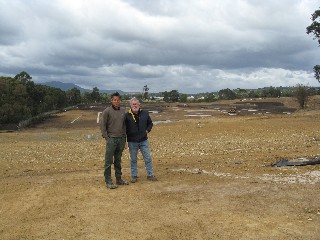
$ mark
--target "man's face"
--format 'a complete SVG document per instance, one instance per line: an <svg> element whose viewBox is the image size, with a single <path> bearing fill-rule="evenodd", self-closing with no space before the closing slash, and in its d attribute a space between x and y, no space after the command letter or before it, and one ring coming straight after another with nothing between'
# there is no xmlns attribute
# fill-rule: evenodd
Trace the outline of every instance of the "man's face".
<svg viewBox="0 0 320 240"><path fill-rule="evenodd" d="M139 102L135 101L132 101L131 104L131 108L134 113L138 112L140 107L139 106Z"/></svg>
<svg viewBox="0 0 320 240"><path fill-rule="evenodd" d="M118 96L113 96L113 97L111 101L112 105L116 108L119 108L121 101L120 97Z"/></svg>

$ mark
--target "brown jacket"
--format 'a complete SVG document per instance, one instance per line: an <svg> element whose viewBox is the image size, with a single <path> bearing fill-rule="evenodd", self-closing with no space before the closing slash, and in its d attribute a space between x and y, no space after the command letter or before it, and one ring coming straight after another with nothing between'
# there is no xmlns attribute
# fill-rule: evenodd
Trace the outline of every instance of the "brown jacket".
<svg viewBox="0 0 320 240"><path fill-rule="evenodd" d="M100 126L101 132L103 137L107 139L110 137L121 137L125 135L126 134L125 119L125 108L121 107L118 111L111 106L105 109L101 115L100 122Z"/></svg>

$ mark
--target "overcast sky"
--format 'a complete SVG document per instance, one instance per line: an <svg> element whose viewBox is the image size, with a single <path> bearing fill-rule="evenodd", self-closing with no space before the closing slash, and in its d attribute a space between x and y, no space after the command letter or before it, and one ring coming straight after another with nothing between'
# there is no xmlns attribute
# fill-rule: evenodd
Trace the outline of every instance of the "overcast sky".
<svg viewBox="0 0 320 240"><path fill-rule="evenodd" d="M36 83L51 81L58 81L75 84L90 89L97 87L101 90L119 89L128 92L141 91L144 85L148 85L150 92L156 92L177 90L181 93L213 92L223 89L293 86L300 84L311 86L319 86L312 70L313 66L320 63L320 49L317 42L306 34L306 27L311 24L311 14L320 7L319 0L161 0L4 0L0 0L0 76L14 76L22 71L28 72Z"/></svg>

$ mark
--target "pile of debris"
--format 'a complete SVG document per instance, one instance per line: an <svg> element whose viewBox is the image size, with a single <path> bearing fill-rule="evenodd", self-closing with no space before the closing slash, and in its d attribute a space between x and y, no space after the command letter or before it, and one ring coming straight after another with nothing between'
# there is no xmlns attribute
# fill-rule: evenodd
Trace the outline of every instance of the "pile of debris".
<svg viewBox="0 0 320 240"><path fill-rule="evenodd" d="M279 161L275 163L271 164L271 166L275 167L292 166L300 166L313 165L320 164L320 157L316 157L312 159L302 158L295 159L292 161L287 160L289 159L282 159Z"/></svg>

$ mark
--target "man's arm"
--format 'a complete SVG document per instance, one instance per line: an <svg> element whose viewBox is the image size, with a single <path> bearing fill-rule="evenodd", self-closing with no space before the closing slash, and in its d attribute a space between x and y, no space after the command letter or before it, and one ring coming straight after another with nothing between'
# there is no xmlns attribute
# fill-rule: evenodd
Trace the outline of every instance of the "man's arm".
<svg viewBox="0 0 320 240"><path fill-rule="evenodd" d="M106 110L105 109L101 115L100 124L100 128L102 135L103 138L108 139L107 127L108 115Z"/></svg>
<svg viewBox="0 0 320 240"><path fill-rule="evenodd" d="M150 113L147 113L148 117L147 122L147 128L146 128L148 133L152 130L153 124L152 120L149 114Z"/></svg>

